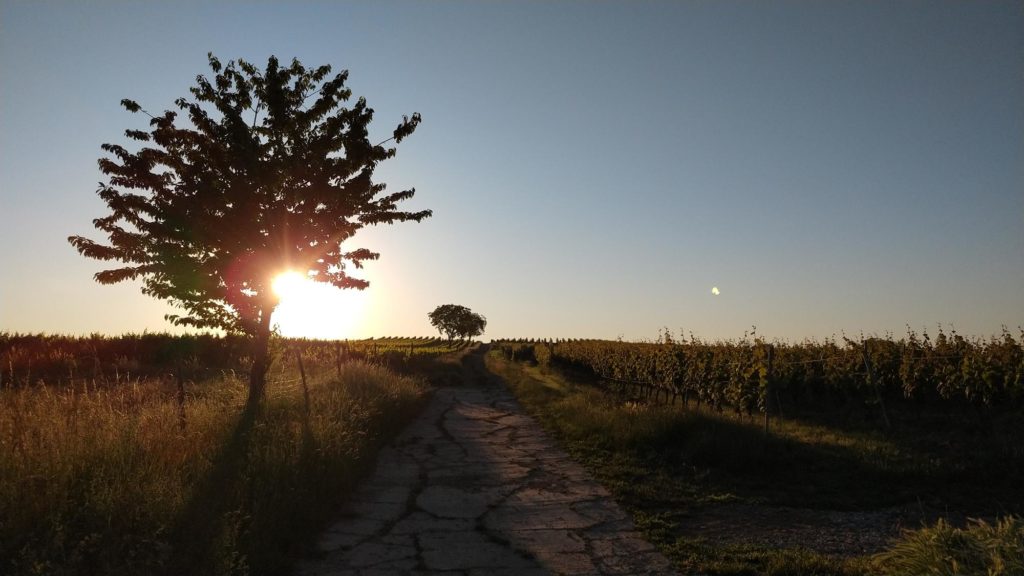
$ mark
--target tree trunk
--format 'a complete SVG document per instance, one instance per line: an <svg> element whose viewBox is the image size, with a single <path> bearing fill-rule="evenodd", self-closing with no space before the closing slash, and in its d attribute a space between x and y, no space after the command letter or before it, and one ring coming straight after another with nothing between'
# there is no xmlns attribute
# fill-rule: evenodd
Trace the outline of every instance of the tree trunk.
<svg viewBox="0 0 1024 576"><path fill-rule="evenodd" d="M247 410L255 409L259 407L265 394L266 375L270 367L269 346L271 332L270 321L272 311L264 310L261 315L257 331L253 338L252 357L253 361L250 373L249 388L249 394L247 400Z"/></svg>

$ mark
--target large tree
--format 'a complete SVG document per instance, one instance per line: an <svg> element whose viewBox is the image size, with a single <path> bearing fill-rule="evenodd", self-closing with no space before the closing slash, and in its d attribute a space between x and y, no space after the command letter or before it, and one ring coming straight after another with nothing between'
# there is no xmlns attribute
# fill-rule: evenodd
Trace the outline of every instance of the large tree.
<svg viewBox="0 0 1024 576"><path fill-rule="evenodd" d="M439 306L427 315L431 323L443 335L447 336L449 341L456 337L461 339L470 338L483 334L487 324L486 317L473 312L468 308L460 305L446 304Z"/></svg>
<svg viewBox="0 0 1024 576"><path fill-rule="evenodd" d="M207 58L214 77L198 76L189 97L176 99L174 109L153 116L132 100L121 100L125 110L149 116L149 130L127 129L125 136L136 143L134 151L117 144L104 144L99 167L108 178L97 191L112 213L92 222L108 238L105 244L75 235L68 239L83 256L121 263L94 276L98 282L106 284L141 278L143 293L167 301L184 312L165 317L176 325L217 329L251 336L253 345L249 395L250 405L257 405L264 392L272 314L279 301L270 287L274 276L289 269L309 274L311 279L343 288L364 289L369 283L349 273L380 255L365 248L348 248L347 241L364 226L427 218L431 211L401 211L397 204L414 196L414 189L385 194L386 185L372 181L377 164L395 155L397 149L384 145L392 140L397 143L415 131L421 116L404 117L387 141L371 145L367 129L374 115L363 97L346 107L352 93L346 86L348 71L332 75L330 65L307 70L297 59L283 67L273 55L262 70L241 59L223 64L212 54Z"/></svg>

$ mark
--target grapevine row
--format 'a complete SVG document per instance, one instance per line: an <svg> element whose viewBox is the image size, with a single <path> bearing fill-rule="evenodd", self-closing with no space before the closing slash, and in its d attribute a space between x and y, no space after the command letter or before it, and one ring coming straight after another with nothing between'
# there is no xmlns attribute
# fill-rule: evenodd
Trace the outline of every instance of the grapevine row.
<svg viewBox="0 0 1024 576"><path fill-rule="evenodd" d="M0 332L0 387L32 385L42 382L50 385L83 380L113 382L123 381L132 377L153 377L184 370L190 374L247 371L251 363L248 341L242 337L205 334L187 335L148 333L110 337L98 335L71 336L21 334ZM393 337L361 340L331 341L282 338L274 341L279 354L293 355L296 351L311 364L333 365L355 359L383 363L400 369L411 359L427 359L449 353L467 344L427 337Z"/></svg>
<svg viewBox="0 0 1024 576"><path fill-rule="evenodd" d="M688 342L664 341L649 343L593 340L531 341L501 341L497 347L511 358L536 360L540 364L555 363L591 374L608 388L639 387L648 395L706 405L720 411L728 407L739 413L765 412L771 402L804 407L827 405L880 404L884 413L886 402L972 405L976 407L1024 407L1024 336L1016 338L1006 330L999 336L983 340L969 340L956 333L939 332L935 339L911 332L903 339L881 338L847 339L791 344L744 338L739 341L708 343L695 339Z"/></svg>

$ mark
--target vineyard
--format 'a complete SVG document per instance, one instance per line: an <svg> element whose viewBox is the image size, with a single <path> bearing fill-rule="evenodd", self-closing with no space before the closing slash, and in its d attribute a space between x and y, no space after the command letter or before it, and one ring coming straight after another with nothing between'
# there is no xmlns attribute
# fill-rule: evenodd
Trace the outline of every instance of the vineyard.
<svg viewBox="0 0 1024 576"><path fill-rule="evenodd" d="M146 379L167 377L194 380L244 373L251 364L247 339L239 336L194 335L144 334L111 337L96 335L80 337L0 333L0 388L36 385L92 385L126 383ZM412 370L423 362L462 348L467 344L426 337L388 337L374 339L334 341L276 338L272 349L277 359L268 378L281 380L299 357L312 369L339 371L342 364L352 360L362 360L402 371Z"/></svg>
<svg viewBox="0 0 1024 576"><path fill-rule="evenodd" d="M993 409L1019 410L1024 404L1024 334L1016 338L1007 331L994 338L969 340L956 333L939 331L935 338L910 332L902 339L872 337L791 344L765 341L750 334L741 340L709 343L692 337L689 341L676 341L669 334L650 344L595 340L564 340L556 341L506 340L496 346L510 359L528 359L543 365L552 363L590 375L604 387L621 392L631 392L655 401L681 402L720 411L730 409L739 414L784 413L788 410L864 407L875 411L883 425L890 426L889 406L898 405L968 407L982 412Z"/></svg>
<svg viewBox="0 0 1024 576"><path fill-rule="evenodd" d="M1024 336L1005 332L986 339L969 339L948 330L932 335L910 332L903 338L846 338L792 343L769 341L752 334L730 341L679 340L666 333L653 343L594 340L506 340L494 344L488 366L508 381L520 402L626 505L647 537L689 574L1018 574L1019 570L1024 452L1019 441L1024 427Z"/></svg>

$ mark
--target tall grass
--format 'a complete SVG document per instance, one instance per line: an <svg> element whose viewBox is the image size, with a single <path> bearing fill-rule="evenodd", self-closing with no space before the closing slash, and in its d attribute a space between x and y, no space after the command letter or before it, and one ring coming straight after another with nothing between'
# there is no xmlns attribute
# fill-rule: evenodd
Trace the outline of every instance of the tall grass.
<svg viewBox="0 0 1024 576"><path fill-rule="evenodd" d="M925 574L939 576L977 575L996 576L1024 575L1024 519L1010 516L999 520L992 524L979 520L973 520L966 528L958 528L941 519L935 525L908 532L888 550L874 557L876 568L880 574L898 575L909 574Z"/></svg>
<svg viewBox="0 0 1024 576"><path fill-rule="evenodd" d="M332 508L361 475L379 442L414 413L423 392L419 382L371 365L350 362L339 373L311 380L308 413L298 382L274 387L259 413L244 413L245 383L230 374L192 386L182 405L175 386L163 380L146 380L106 387L82 386L53 388L40 386L0 390L0 574L274 574L286 569L288 560L330 515Z"/></svg>

